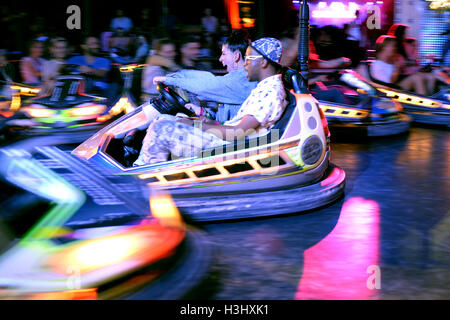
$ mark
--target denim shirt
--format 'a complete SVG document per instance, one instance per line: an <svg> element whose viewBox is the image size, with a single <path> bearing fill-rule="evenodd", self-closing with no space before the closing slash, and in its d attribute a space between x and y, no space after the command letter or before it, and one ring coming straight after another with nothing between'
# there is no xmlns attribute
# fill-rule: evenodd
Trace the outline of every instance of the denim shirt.
<svg viewBox="0 0 450 320"><path fill-rule="evenodd" d="M198 99L206 101L213 101L221 105L220 106L214 118L220 122L223 122L232 118L236 115L241 105L247 98L256 86L257 82L250 82L247 78L247 72L243 69L233 71L223 76L216 76L208 71L190 70L184 69L172 74L167 75L165 84L177 87L197 95Z"/></svg>

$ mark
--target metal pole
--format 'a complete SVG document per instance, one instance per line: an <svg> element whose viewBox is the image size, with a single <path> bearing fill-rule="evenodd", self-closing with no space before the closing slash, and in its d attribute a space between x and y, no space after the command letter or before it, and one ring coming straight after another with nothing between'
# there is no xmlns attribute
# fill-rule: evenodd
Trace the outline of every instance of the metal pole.
<svg viewBox="0 0 450 320"><path fill-rule="evenodd" d="M309 47L309 7L307 3L307 0L303 0L299 10L299 32L298 55L299 69L301 77L299 85L301 93L308 93L308 69Z"/></svg>

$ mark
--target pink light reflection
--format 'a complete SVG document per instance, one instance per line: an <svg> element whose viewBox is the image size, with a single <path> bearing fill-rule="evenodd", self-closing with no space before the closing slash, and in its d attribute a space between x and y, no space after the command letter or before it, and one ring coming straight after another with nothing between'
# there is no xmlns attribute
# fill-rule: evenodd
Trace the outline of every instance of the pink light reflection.
<svg viewBox="0 0 450 320"><path fill-rule="evenodd" d="M314 246L304 251L304 270L295 296L296 300L310 299L335 300L366 300L378 298L377 289L369 289L367 282L372 273L366 273L369 266L378 266L379 252L379 206L377 202L372 200L366 200L360 197L353 197L346 201L342 208L338 222L330 234Z"/></svg>

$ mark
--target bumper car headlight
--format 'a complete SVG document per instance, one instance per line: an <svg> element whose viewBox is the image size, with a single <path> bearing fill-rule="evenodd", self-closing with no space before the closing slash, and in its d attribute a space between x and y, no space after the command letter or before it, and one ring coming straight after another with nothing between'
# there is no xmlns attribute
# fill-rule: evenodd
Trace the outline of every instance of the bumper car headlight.
<svg viewBox="0 0 450 320"><path fill-rule="evenodd" d="M106 106L104 105L89 105L91 106L80 107L69 110L68 113L70 116L75 117L91 116L95 115L96 116L102 113L106 110Z"/></svg>
<svg viewBox="0 0 450 320"><path fill-rule="evenodd" d="M31 107L27 108L24 108L23 111L33 118L48 118L53 116L54 115L54 111L44 108L36 108Z"/></svg>

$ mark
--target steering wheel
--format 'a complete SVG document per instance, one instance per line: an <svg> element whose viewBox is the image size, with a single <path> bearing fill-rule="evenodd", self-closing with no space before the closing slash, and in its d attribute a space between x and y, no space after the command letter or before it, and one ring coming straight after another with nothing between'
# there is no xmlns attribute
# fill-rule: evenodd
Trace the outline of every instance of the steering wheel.
<svg viewBox="0 0 450 320"><path fill-rule="evenodd" d="M186 108L185 106L187 102L180 95L176 93L174 89L163 84L163 83L159 82L156 87L162 96L169 105L168 113L174 115L178 113L183 113L190 117L195 117L196 115L194 112Z"/></svg>

